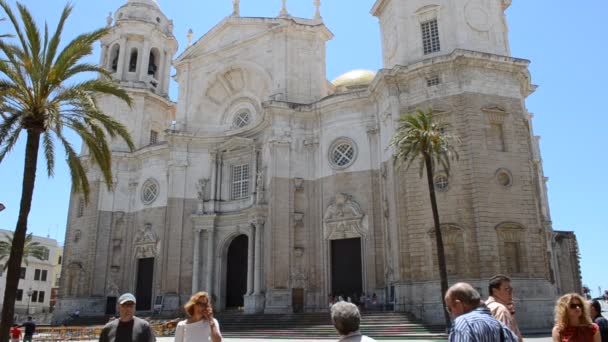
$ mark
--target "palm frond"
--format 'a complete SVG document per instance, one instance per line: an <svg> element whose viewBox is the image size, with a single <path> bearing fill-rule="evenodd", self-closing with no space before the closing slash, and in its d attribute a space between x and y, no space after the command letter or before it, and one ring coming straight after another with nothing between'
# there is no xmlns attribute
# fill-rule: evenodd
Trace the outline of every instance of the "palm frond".
<svg viewBox="0 0 608 342"><path fill-rule="evenodd" d="M54 177L54 145L53 140L51 134L46 130L43 134L43 146L45 155L45 159L47 163L47 173L48 177Z"/></svg>

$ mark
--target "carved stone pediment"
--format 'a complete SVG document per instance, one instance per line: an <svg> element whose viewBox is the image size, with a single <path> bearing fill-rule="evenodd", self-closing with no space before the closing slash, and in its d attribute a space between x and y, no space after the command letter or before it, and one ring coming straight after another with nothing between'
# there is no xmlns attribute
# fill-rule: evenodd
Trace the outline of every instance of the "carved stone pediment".
<svg viewBox="0 0 608 342"><path fill-rule="evenodd" d="M350 195L338 193L331 202L324 214L324 237L329 240L362 237L367 236L367 228L363 224L363 219L365 215L361 209L358 203L354 201Z"/></svg>

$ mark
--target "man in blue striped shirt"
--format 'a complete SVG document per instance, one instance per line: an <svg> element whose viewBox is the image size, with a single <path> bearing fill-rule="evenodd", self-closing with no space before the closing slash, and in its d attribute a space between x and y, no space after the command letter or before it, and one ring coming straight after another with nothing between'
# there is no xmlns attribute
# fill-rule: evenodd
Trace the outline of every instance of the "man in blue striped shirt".
<svg viewBox="0 0 608 342"><path fill-rule="evenodd" d="M512 341L517 342L518 340L517 336L503 324L494 318L489 310L481 300L480 295L469 283L457 283L448 289L445 297L446 307L453 320L453 325L449 337L449 342L493 342L504 341L508 342Z"/></svg>

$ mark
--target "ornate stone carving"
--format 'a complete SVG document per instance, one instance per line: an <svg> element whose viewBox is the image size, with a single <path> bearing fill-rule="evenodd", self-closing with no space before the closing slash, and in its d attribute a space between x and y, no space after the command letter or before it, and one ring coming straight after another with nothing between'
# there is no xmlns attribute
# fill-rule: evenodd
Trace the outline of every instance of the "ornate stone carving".
<svg viewBox="0 0 608 342"><path fill-rule="evenodd" d="M196 182L197 196L198 202L197 213L202 214L206 213L205 212L204 207L205 194L207 186L209 182L209 178L201 178Z"/></svg>
<svg viewBox="0 0 608 342"><path fill-rule="evenodd" d="M294 178L294 182L295 190L297 191L299 191L303 190L303 185L304 181L303 178Z"/></svg>
<svg viewBox="0 0 608 342"><path fill-rule="evenodd" d="M118 296L120 293L119 288L114 281L110 280L109 280L106 286L106 294L109 296L113 296L118 297Z"/></svg>
<svg viewBox="0 0 608 342"><path fill-rule="evenodd" d="M290 276L291 280L292 288L307 288L308 278L307 274L302 270L300 269L296 269L292 271Z"/></svg>
<svg viewBox="0 0 608 342"><path fill-rule="evenodd" d="M301 227L303 226L303 222L304 214L302 213L296 212L293 214L294 219L295 227Z"/></svg>
<svg viewBox="0 0 608 342"><path fill-rule="evenodd" d="M337 239L342 239L360 237L365 237L367 234L367 228L362 223L364 214L358 203L354 201L350 195L338 193L327 208L324 215L324 234L325 238L330 240Z"/></svg>
<svg viewBox="0 0 608 342"><path fill-rule="evenodd" d="M136 258L142 258L155 257L157 253L157 246L158 238L155 232L153 231L151 223L147 223L138 230L135 241L135 252Z"/></svg>

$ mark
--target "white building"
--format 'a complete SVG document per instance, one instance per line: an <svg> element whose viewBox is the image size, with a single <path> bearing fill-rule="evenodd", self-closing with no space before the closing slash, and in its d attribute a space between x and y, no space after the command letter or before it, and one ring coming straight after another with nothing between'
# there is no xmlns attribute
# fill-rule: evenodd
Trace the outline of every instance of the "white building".
<svg viewBox="0 0 608 342"><path fill-rule="evenodd" d="M15 305L15 313L20 314L25 314L29 306L29 314L50 312L52 287L56 287L56 280L61 270L61 257L63 249L56 240L47 237L33 236L32 242L37 242L41 246L45 248L45 252L43 260L32 257L27 258L27 263L22 263L21 273ZM4 264L9 261L7 257L0 262L0 298L4 298L4 294L6 283L6 270L4 270ZM12 237L13 231L0 229L0 240L6 241L5 237L7 234Z"/></svg>
<svg viewBox="0 0 608 342"><path fill-rule="evenodd" d="M460 159L449 176L439 173L435 179L448 263L449 282L469 281L487 296L487 279L500 272L510 275L517 290L519 320L523 328L551 326L553 305L562 279L576 276L558 267L540 153L525 100L536 88L532 83L527 61L510 55L505 11L511 0L377 0L370 12L380 20L384 67L379 71L353 71L331 82L326 79L325 45L333 36L318 12L313 18L293 18L284 7L278 17L240 17L238 1L234 1L234 11L176 58L177 45L172 24L155 0L129 0L109 19L110 33L102 39L101 65L135 98L133 108L106 96L98 100L105 111L127 125L137 149L130 153L120 140L112 144L115 192L108 192L98 171L90 165L91 203L85 207L82 195L73 192L69 212L59 311L66 314L78 309L87 316L114 312L118 294L128 291L137 294L137 311L177 311L192 293L203 289L211 294L217 310L244 305L246 313L278 313L326 310L328 294L377 294L380 300L436 324L443 320L432 220L426 181L416 170L394 169L388 144L401 113L432 105L437 116L451 124L451 130L461 138ZM175 67L180 92L176 103L167 98L171 64Z"/></svg>

